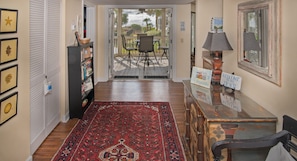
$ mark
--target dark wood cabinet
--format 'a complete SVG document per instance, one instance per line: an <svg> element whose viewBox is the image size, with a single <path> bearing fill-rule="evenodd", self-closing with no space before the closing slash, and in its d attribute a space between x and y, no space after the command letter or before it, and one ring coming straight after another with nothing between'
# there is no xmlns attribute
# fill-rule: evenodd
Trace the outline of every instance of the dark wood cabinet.
<svg viewBox="0 0 297 161"><path fill-rule="evenodd" d="M93 63L93 42L85 44L78 46L68 46L68 80L69 102L69 110L70 118L82 118L85 111L94 100L94 84Z"/></svg>
<svg viewBox="0 0 297 161"><path fill-rule="evenodd" d="M213 156L211 150L212 144L216 141L228 138L241 139L254 138L274 134L276 131L276 127L277 117L275 116L248 97L237 91L233 94L227 93L224 91L224 87L217 85L212 85L210 89L199 86L191 83L189 80L183 81L184 87L184 102L186 110L185 114L186 118L185 122L186 130L184 138L186 143L186 148L190 154L192 161L213 161ZM227 152L223 152L223 156L227 156Z"/></svg>

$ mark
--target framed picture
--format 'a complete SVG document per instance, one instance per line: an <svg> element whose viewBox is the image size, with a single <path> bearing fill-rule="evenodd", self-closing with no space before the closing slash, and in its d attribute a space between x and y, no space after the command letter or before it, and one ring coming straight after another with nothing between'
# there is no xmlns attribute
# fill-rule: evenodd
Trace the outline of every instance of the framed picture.
<svg viewBox="0 0 297 161"><path fill-rule="evenodd" d="M0 8L0 34L3 33L16 33L17 31L18 12L18 10L6 9Z"/></svg>
<svg viewBox="0 0 297 161"><path fill-rule="evenodd" d="M17 114L17 108L18 96L18 92L16 92L6 97L1 100L0 101L0 125L4 124L6 122Z"/></svg>
<svg viewBox="0 0 297 161"><path fill-rule="evenodd" d="M0 78L1 82L0 83L0 94L2 94L8 91L17 87L18 67L19 66L15 65L10 67L9 67L1 70L0 73Z"/></svg>
<svg viewBox="0 0 297 161"><path fill-rule="evenodd" d="M220 17L213 17L211 20L211 31L214 32L223 32L223 19Z"/></svg>
<svg viewBox="0 0 297 161"><path fill-rule="evenodd" d="M18 38L11 38L9 39L0 39L0 64L2 64L17 60L18 48Z"/></svg>
<svg viewBox="0 0 297 161"><path fill-rule="evenodd" d="M211 81L212 75L212 70L196 67L195 66L193 67L192 68L191 83L198 85L199 85L206 88L210 88Z"/></svg>

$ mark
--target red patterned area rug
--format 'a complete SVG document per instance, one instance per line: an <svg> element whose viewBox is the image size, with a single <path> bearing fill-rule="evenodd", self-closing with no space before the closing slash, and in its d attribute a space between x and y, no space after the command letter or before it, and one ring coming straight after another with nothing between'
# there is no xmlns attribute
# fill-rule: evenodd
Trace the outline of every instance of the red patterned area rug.
<svg viewBox="0 0 297 161"><path fill-rule="evenodd" d="M100 161L182 161L186 160L181 142L171 108L168 102L95 102L88 108L83 117L76 125L52 160L55 161L79 161L83 160Z"/></svg>

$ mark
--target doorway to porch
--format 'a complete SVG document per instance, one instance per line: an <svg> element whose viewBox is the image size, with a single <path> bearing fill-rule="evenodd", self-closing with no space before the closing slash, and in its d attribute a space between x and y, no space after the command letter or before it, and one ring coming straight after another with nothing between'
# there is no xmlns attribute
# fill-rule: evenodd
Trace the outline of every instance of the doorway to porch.
<svg viewBox="0 0 297 161"><path fill-rule="evenodd" d="M109 35L110 35L112 42L110 48L110 57L109 61L110 71L110 79L171 79L171 62L172 58L170 53L171 49L171 26L172 8L145 8L137 9L115 8L109 10L110 17L109 21L110 31ZM147 36L153 36L152 49L151 51L141 50L142 43L140 37L144 37Z"/></svg>

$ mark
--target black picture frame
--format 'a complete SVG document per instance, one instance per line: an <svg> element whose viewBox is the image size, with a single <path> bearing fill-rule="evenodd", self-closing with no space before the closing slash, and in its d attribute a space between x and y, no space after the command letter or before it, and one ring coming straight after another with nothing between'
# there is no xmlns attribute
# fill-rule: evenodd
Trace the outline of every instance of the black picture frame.
<svg viewBox="0 0 297 161"><path fill-rule="evenodd" d="M16 61L18 57L18 38L9 38L7 39L0 39L0 65L14 61Z"/></svg>
<svg viewBox="0 0 297 161"><path fill-rule="evenodd" d="M18 96L18 92L15 92L0 100L0 126L7 122L8 121L12 118L17 115Z"/></svg>
<svg viewBox="0 0 297 161"><path fill-rule="evenodd" d="M14 65L0 70L0 94L3 94L17 87L18 81L18 65Z"/></svg>
<svg viewBox="0 0 297 161"><path fill-rule="evenodd" d="M18 10L10 9L0 8L0 34L11 33L17 33L18 19Z"/></svg>

